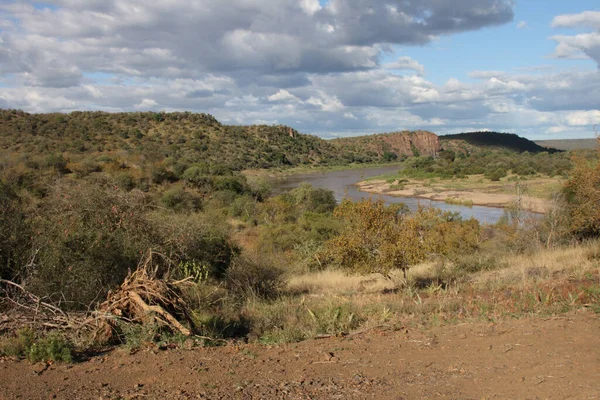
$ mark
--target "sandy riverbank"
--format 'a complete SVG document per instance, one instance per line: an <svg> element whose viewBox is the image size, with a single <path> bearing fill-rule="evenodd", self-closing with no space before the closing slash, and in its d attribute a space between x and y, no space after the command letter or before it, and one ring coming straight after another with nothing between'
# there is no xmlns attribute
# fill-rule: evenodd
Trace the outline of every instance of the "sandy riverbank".
<svg viewBox="0 0 600 400"><path fill-rule="evenodd" d="M424 186L423 182L411 182L407 184L401 189L394 189L391 184L384 180L370 180L357 183L358 189L365 192L377 194L382 194L401 197L411 197L442 201L447 201L459 204L469 204L482 206L503 208L515 204L517 198L517 194L488 193L471 190L445 190L439 187ZM521 207L526 210L538 213L543 213L547 212L551 204L550 200L523 195L521 198Z"/></svg>

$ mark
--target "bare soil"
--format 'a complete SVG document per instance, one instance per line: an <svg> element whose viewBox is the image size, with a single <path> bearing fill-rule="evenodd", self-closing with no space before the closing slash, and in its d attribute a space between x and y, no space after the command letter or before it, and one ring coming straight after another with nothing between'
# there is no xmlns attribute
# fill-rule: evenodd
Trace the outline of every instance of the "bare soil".
<svg viewBox="0 0 600 400"><path fill-rule="evenodd" d="M250 345L171 350L150 349L131 354L120 348L75 364L31 364L26 361L0 360L0 399L113 399L120 398L179 399L198 398L221 399L403 399L426 398L471 399L600 399L600 317L585 308L565 315L545 318L535 317L497 322L460 324L421 330L371 331L351 337L322 339L280 346Z"/></svg>

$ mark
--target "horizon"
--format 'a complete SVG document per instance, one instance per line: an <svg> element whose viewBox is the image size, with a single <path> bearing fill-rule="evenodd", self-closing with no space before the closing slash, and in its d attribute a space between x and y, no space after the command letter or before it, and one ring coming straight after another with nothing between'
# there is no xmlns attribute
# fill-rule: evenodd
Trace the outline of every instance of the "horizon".
<svg viewBox="0 0 600 400"><path fill-rule="evenodd" d="M128 112L143 111L185 111L210 114L226 125L286 125L304 133L327 139L406 130L427 130L440 135L478 131L510 132L534 141L595 138L595 125L600 124L600 99L593 95L600 89L600 12L594 0L564 2L492 0L442 2L427 0L415 5L402 1L328 0L231 0L173 1L168 5L129 0L82 2L71 0L24 1L14 0L0 5L0 108L19 109L31 113L86 111Z"/></svg>

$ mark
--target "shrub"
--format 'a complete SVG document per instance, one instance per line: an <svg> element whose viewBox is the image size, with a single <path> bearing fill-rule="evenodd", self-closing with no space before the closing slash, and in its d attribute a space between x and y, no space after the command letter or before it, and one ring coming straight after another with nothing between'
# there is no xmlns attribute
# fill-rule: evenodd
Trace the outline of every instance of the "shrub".
<svg viewBox="0 0 600 400"><path fill-rule="evenodd" d="M14 280L24 266L29 248L29 239L30 233L25 218L22 201L12 188L0 182L0 278Z"/></svg>
<svg viewBox="0 0 600 400"><path fill-rule="evenodd" d="M387 276L392 269L406 270L413 265L435 255L451 256L459 253L472 251L478 246L479 232L479 224L474 220L464 221L456 220L454 215L431 208L421 208L413 214L405 214L401 205L385 206L383 200L366 199L355 203L346 199L336 209L334 215L343 220L345 224L340 234L327 241L320 257L325 265L329 264L353 273L381 273Z"/></svg>
<svg viewBox="0 0 600 400"><path fill-rule="evenodd" d="M568 210L571 222L571 231L579 237L590 237L600 235L600 160L590 161L580 158L575 160L575 166L563 190L568 206Z"/></svg>
<svg viewBox="0 0 600 400"><path fill-rule="evenodd" d="M47 168L52 168L56 172L60 174L64 174L68 172L67 168L67 160L60 154L51 154L46 157L44 164Z"/></svg>
<svg viewBox="0 0 600 400"><path fill-rule="evenodd" d="M188 191L181 185L176 185L166 191L161 198L161 203L166 207L175 211L197 211L201 209L202 205L202 198L194 193Z"/></svg>
<svg viewBox="0 0 600 400"><path fill-rule="evenodd" d="M229 233L230 228L224 220L217 215L213 216L198 214L183 215L179 214L172 214L154 213L148 216L149 227L159 234L155 248L163 254L175 265L189 263L205 266L208 270L208 277L217 279L223 278L232 261L239 253L239 249L230 238ZM181 271L173 270L172 272L181 275Z"/></svg>
<svg viewBox="0 0 600 400"><path fill-rule="evenodd" d="M243 176L235 176L237 177L229 176L215 176L213 182L213 187L215 191L231 191L237 194L242 194L247 191L249 191L249 188Z"/></svg>
<svg viewBox="0 0 600 400"><path fill-rule="evenodd" d="M32 329L25 328L16 332L14 336L4 338L0 345L0 353L9 356L28 359L31 362L47 362L51 361L56 362L73 362L73 353L71 344L63 337L56 333L51 334L45 337L37 338Z"/></svg>
<svg viewBox="0 0 600 400"><path fill-rule="evenodd" d="M262 260L252 259L246 255L236 259L227 273L227 284L230 290L242 298L256 298L269 299L277 297L281 292L285 284L283 270L276 266L267 264Z"/></svg>
<svg viewBox="0 0 600 400"><path fill-rule="evenodd" d="M25 357L31 362L41 362L39 361L48 362L65 362L69 363L73 361L72 349L71 346L67 340L57 334L52 334L35 342L32 345L28 350Z"/></svg>
<svg viewBox="0 0 600 400"><path fill-rule="evenodd" d="M506 170L501 168L497 168L497 169L490 171L486 171L485 176L487 178L491 180L492 181L500 181L500 179L507 176L507 172Z"/></svg>
<svg viewBox="0 0 600 400"><path fill-rule="evenodd" d="M240 218L246 221L256 222L258 211L257 200L253 197L246 195L238 197L233 201L229 207L229 214L233 217Z"/></svg>
<svg viewBox="0 0 600 400"><path fill-rule="evenodd" d="M39 295L56 297L55 300L65 299L69 302L75 302L86 305L103 294L109 289L121 283L129 268L134 268L141 256L157 242L156 234L149 226L148 222L144 216L145 210L149 205L149 199L139 191L124 193L115 186L102 183L84 183L60 182L54 186L34 217L35 240L33 244L38 256L28 272L27 282L30 288Z"/></svg>

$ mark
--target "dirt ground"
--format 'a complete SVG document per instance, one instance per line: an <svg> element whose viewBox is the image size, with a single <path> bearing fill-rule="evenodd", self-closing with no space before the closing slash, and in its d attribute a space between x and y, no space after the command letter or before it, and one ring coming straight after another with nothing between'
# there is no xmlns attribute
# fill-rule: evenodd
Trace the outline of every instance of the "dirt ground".
<svg viewBox="0 0 600 400"><path fill-rule="evenodd" d="M350 337L314 340L301 343L271 347L258 345L229 346L188 350L145 350L132 355L118 349L76 364L33 365L25 361L0 360L0 399L114 399L118 398L181 399L195 398L226 399L408 399L435 398L464 399L600 399L600 316L586 309L561 316L547 318L535 317L491 323L475 323L438 327L426 330L371 331Z"/></svg>

